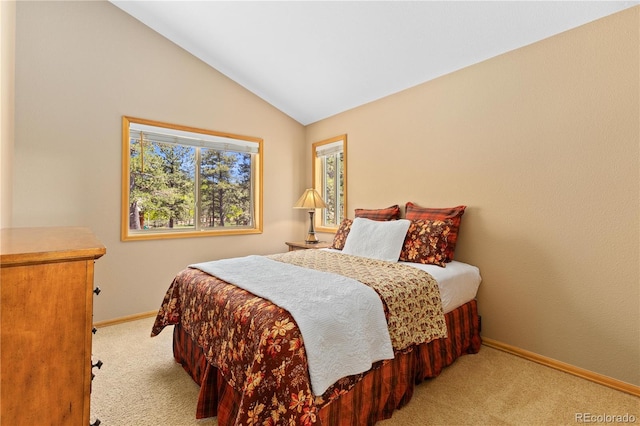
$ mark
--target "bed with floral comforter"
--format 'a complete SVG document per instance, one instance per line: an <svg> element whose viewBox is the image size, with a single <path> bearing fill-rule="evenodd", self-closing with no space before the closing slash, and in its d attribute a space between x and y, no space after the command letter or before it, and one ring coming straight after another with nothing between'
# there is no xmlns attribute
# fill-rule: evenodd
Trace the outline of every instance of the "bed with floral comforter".
<svg viewBox="0 0 640 426"><path fill-rule="evenodd" d="M219 425L308 424L369 424L386 417L410 399L414 383L433 376L463 353L477 352L480 344L479 323L475 300L444 316L437 285L429 274L400 264L317 250L304 250L268 256L272 260L347 276L371 286L382 299L395 355L394 359L375 362L369 371L342 378L320 395L312 393L303 335L289 312L267 300L197 269L187 268L178 274L167 291L153 327L152 335L156 335L169 325L174 325L174 355L201 387L196 417L201 418L217 415ZM297 283L291 282L293 292Z"/></svg>

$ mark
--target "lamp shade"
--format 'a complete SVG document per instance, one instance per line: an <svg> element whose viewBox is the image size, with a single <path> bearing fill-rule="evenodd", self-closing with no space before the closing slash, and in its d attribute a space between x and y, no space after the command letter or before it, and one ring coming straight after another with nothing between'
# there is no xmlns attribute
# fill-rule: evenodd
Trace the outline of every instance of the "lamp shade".
<svg viewBox="0 0 640 426"><path fill-rule="evenodd" d="M327 207L325 203L319 193L315 189L311 188L306 190L303 194L294 205L294 208L314 209Z"/></svg>

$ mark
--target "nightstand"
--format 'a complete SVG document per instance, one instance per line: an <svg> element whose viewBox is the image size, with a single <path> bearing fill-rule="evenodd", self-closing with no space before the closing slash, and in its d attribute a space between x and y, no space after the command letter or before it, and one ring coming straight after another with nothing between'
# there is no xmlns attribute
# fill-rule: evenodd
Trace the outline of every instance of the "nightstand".
<svg viewBox="0 0 640 426"><path fill-rule="evenodd" d="M287 246L289 247L289 251L309 249L317 249L328 248L332 246L332 242L325 242L321 241L317 243L307 243L303 241L301 242L286 242Z"/></svg>

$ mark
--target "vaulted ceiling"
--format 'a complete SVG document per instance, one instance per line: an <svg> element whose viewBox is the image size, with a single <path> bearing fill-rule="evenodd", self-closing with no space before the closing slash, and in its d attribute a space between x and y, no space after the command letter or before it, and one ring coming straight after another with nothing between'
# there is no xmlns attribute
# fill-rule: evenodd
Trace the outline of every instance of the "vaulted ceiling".
<svg viewBox="0 0 640 426"><path fill-rule="evenodd" d="M638 1L316 1L111 1L115 5L304 125L314 122L562 32L638 4Z"/></svg>

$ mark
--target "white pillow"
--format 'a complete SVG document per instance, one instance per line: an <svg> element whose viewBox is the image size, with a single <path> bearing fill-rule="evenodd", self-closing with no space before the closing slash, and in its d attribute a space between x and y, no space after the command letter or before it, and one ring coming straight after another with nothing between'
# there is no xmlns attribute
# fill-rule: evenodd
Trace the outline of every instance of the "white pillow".
<svg viewBox="0 0 640 426"><path fill-rule="evenodd" d="M346 254L383 260L397 262L404 243L405 237L411 221L405 219L390 221L376 221L364 218L354 218L342 252Z"/></svg>

